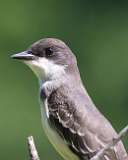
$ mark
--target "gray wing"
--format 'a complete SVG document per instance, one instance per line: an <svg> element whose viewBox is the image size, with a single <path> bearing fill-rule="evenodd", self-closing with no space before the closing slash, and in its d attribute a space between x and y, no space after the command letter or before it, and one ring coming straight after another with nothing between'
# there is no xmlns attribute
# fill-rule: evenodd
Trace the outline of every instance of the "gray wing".
<svg viewBox="0 0 128 160"><path fill-rule="evenodd" d="M99 131L98 130L101 132L102 125L100 124L104 123L104 117L100 116L99 117L99 123L94 121L93 116L92 119L91 126L88 125L88 118L84 116L84 115L86 111L81 107L78 111L78 107L74 101L68 98L71 96L64 95L62 92L56 91L50 95L50 96L48 100L49 116L49 122L52 128L54 128L67 144L70 149L78 156L80 160L88 160L92 157L105 145L108 138L104 137L102 138L107 138L103 142L101 137L95 133ZM124 160L119 158L114 149L108 152L101 160ZM110 125L110 130L112 129ZM104 131L106 129L103 129L103 133ZM91 116L91 115L88 114L88 116ZM96 115L94 114L94 116L98 116ZM108 123L108 121L105 122ZM90 104L85 104L88 105ZM101 127L101 128L97 128L100 127ZM114 137L109 137L112 138Z"/></svg>
<svg viewBox="0 0 128 160"><path fill-rule="evenodd" d="M83 159L87 160L91 158L93 156L94 152L87 146L84 135L80 135L78 132L79 129L80 131L80 125L78 121L79 121L75 115L76 111L71 108L71 104L70 106L67 104L58 103L57 105L55 104L49 105L49 122L52 128L55 129L62 138L67 144L69 148L73 152L82 160ZM56 105L58 108L59 109L55 109ZM75 120L74 118L75 116Z"/></svg>

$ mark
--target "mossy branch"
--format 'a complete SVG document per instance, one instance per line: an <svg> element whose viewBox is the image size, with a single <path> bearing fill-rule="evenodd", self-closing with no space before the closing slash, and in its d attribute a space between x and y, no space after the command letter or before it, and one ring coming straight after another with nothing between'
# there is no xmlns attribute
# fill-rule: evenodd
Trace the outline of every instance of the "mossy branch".
<svg viewBox="0 0 128 160"><path fill-rule="evenodd" d="M27 139L28 148L30 160L40 160L36 147L34 141L33 136L29 136Z"/></svg>

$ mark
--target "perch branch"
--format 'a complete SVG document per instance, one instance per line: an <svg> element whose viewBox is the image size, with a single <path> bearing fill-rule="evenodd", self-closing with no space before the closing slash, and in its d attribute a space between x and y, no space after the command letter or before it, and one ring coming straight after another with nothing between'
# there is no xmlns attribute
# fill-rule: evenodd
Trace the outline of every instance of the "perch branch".
<svg viewBox="0 0 128 160"><path fill-rule="evenodd" d="M33 136L29 136L27 139L27 141L29 153L30 160L40 160L36 147L34 141Z"/></svg>
<svg viewBox="0 0 128 160"><path fill-rule="evenodd" d="M100 160L100 157L101 159L106 152L107 151L112 147L114 147L122 138L128 134L128 124L125 128L120 131L116 138L113 138L111 142L109 143L102 149L93 157L92 156L91 160Z"/></svg>

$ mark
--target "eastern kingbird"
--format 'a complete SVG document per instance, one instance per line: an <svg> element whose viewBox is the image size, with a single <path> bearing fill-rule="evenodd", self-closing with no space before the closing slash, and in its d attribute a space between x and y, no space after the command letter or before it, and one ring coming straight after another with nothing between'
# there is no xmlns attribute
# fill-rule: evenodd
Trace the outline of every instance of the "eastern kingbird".
<svg viewBox="0 0 128 160"><path fill-rule="evenodd" d="M112 140L117 134L113 128L110 122L101 114L92 101L82 83L77 65L77 61L75 56L70 49L65 43L60 40L52 38L46 38L38 41L30 46L26 51L13 55L12 58L16 59L21 60L31 68L37 76L39 80L40 88L41 111L43 127L45 132L49 139L58 152L62 155L65 160L88 160L92 157L102 148ZM100 160L128 160L128 156L121 141L119 143L109 150Z"/></svg>

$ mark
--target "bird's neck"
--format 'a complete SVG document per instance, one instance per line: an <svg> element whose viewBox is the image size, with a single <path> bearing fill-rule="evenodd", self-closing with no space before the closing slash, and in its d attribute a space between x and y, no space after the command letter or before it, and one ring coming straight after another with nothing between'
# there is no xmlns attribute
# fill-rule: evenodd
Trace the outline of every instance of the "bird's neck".
<svg viewBox="0 0 128 160"><path fill-rule="evenodd" d="M44 80L40 80L40 85L41 97L45 98L49 97L52 92L63 86L64 87L73 88L79 86L80 82L81 84L80 80L79 75L77 77L73 75L69 74L64 74L60 76L54 79L55 78L51 79L47 79L47 80L42 79Z"/></svg>
<svg viewBox="0 0 128 160"><path fill-rule="evenodd" d="M65 84L66 82L66 76L64 75L59 76L61 77L54 78L44 79L40 79L39 82L40 86L41 98L45 98L49 97L52 92L57 89L61 86Z"/></svg>
<svg viewBox="0 0 128 160"><path fill-rule="evenodd" d="M60 82L53 80L55 81L51 80L49 81L44 82L41 84L40 85L41 98L43 98L44 99L49 97L52 92L61 86Z"/></svg>

